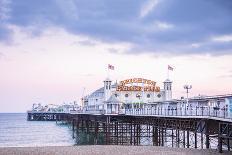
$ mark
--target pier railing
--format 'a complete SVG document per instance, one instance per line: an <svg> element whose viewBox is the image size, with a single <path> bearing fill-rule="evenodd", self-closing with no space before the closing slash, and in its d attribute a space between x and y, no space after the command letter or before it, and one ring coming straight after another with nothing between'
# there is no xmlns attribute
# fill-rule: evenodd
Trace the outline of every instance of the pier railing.
<svg viewBox="0 0 232 155"><path fill-rule="evenodd" d="M207 107L203 107L185 108L181 108L183 107L177 108L161 108L157 107L159 108L144 108L130 109L126 109L125 112L126 115L148 115L167 116L203 116L214 117L223 118L232 119L232 117L229 115L228 110L227 108L221 108Z"/></svg>

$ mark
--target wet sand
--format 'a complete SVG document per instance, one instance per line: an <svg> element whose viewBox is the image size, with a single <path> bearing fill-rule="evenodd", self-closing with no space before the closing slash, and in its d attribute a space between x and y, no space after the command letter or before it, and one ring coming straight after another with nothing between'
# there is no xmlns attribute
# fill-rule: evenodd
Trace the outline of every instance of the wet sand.
<svg viewBox="0 0 232 155"><path fill-rule="evenodd" d="M202 150L195 149L173 148L164 147L148 146L129 146L107 145L90 145L88 146L58 146L36 147L7 147L1 148L0 146L0 155L119 155L125 155L123 154L130 155L216 155L218 154L223 155L216 150L209 149L209 150L204 149ZM223 154L228 155L232 155L232 152L224 151Z"/></svg>

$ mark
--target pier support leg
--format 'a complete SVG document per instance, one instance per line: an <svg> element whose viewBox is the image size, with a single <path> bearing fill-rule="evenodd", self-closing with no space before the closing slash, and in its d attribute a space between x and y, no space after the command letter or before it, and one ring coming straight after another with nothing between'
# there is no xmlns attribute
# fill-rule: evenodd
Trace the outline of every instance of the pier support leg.
<svg viewBox="0 0 232 155"><path fill-rule="evenodd" d="M190 137L189 132L189 130L187 130L187 147L188 149L190 145L189 140L189 135Z"/></svg>
<svg viewBox="0 0 232 155"><path fill-rule="evenodd" d="M74 133L75 133L75 129L74 126L75 128L74 124L75 126L74 120L73 118L72 123L72 138L74 139L75 138Z"/></svg>
<svg viewBox="0 0 232 155"><path fill-rule="evenodd" d="M174 132L173 134L173 129L171 129L172 133L171 132L172 143L172 147L174 147L173 145L174 135L173 137Z"/></svg>
<svg viewBox="0 0 232 155"><path fill-rule="evenodd" d="M130 145L134 144L133 143L133 126L131 122L130 124Z"/></svg>
<svg viewBox="0 0 232 155"><path fill-rule="evenodd" d="M94 142L95 145L98 144L98 135L99 127L99 123L97 122L95 122L95 129Z"/></svg>
<svg viewBox="0 0 232 155"><path fill-rule="evenodd" d="M161 145L164 146L164 130L162 126L161 131L161 136L162 140Z"/></svg>
<svg viewBox="0 0 232 155"><path fill-rule="evenodd" d="M206 132L206 148L209 149L210 143L209 136Z"/></svg>
<svg viewBox="0 0 232 155"><path fill-rule="evenodd" d="M158 128L154 126L153 127L153 145L158 146Z"/></svg>
<svg viewBox="0 0 232 155"><path fill-rule="evenodd" d="M208 122L206 120L205 125L205 129L206 143L206 148L209 149L210 144L209 133L208 126Z"/></svg>
<svg viewBox="0 0 232 155"><path fill-rule="evenodd" d="M179 134L179 129L176 129L176 143L178 148L179 146L179 141L180 143Z"/></svg>
<svg viewBox="0 0 232 155"><path fill-rule="evenodd" d="M161 145L161 130L159 126L158 131L158 141L160 147Z"/></svg>
<svg viewBox="0 0 232 155"><path fill-rule="evenodd" d="M222 138L220 137L218 137L218 145L219 153L222 153Z"/></svg>
<svg viewBox="0 0 232 155"><path fill-rule="evenodd" d="M183 130L183 146L185 149L185 130Z"/></svg>
<svg viewBox="0 0 232 155"><path fill-rule="evenodd" d="M195 148L197 148L197 131L195 131L194 134L194 138Z"/></svg>
<svg viewBox="0 0 232 155"><path fill-rule="evenodd" d="M201 131L201 149L203 149L204 142L203 135L203 131Z"/></svg>
<svg viewBox="0 0 232 155"><path fill-rule="evenodd" d="M78 145L79 141L79 137L80 139L79 134L79 121L77 121L76 124L76 142Z"/></svg>
<svg viewBox="0 0 232 155"><path fill-rule="evenodd" d="M230 139L228 137L227 142L228 151L230 151Z"/></svg>

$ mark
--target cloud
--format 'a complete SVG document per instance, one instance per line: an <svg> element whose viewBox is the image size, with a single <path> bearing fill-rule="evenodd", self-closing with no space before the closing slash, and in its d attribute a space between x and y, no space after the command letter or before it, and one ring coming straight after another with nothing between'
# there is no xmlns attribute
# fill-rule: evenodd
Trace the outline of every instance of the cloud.
<svg viewBox="0 0 232 155"><path fill-rule="evenodd" d="M77 74L78 76L87 77L91 77L96 75L94 74L88 73L86 74Z"/></svg>
<svg viewBox="0 0 232 155"><path fill-rule="evenodd" d="M94 46L97 44L92 41L88 40L80 40L82 41L73 42L72 45L77 45L90 46Z"/></svg>
<svg viewBox="0 0 232 155"><path fill-rule="evenodd" d="M4 55L4 54L0 52L0 57L1 59Z"/></svg>
<svg viewBox="0 0 232 155"><path fill-rule="evenodd" d="M228 35L217 36L212 38L212 41L219 42L232 42L232 34Z"/></svg>
<svg viewBox="0 0 232 155"><path fill-rule="evenodd" d="M11 2L11 0L0 0L0 21L2 21L6 20L10 18L10 14L9 16L11 10L9 6L10 6Z"/></svg>
<svg viewBox="0 0 232 155"><path fill-rule="evenodd" d="M223 75L217 77L219 78L232 78L232 74L226 74L228 75Z"/></svg>
<svg viewBox="0 0 232 155"><path fill-rule="evenodd" d="M55 0L56 3L66 17L68 17L72 19L78 20L79 16L78 15L78 8L76 4L75 5L75 0L71 0L65 1Z"/></svg>
<svg viewBox="0 0 232 155"><path fill-rule="evenodd" d="M201 45L198 43L192 43L190 46L194 48L199 48Z"/></svg>
<svg viewBox="0 0 232 155"><path fill-rule="evenodd" d="M146 16L158 5L160 1L158 0L148 0L142 7L140 11L140 18L144 18Z"/></svg>
<svg viewBox="0 0 232 155"><path fill-rule="evenodd" d="M156 20L155 25L156 27L162 30L170 29L174 27L173 25L168 23L157 21Z"/></svg>
<svg viewBox="0 0 232 155"><path fill-rule="evenodd" d="M231 15L232 2L226 0L216 1L205 1L199 0L189 1L175 0L171 1L165 0L152 0L144 2L143 0L134 1L128 0L120 0L114 1L104 0L100 1L96 0L87 0L83 1L73 0L68 1L52 0L43 0L37 1L26 0L22 1L16 1L7 4L8 11L3 11L4 16L8 16L9 18L4 17L4 23L0 25L0 41L10 40L12 33L7 25L14 25L27 29L33 35L37 37L48 27L56 27L64 29L68 32L75 35L81 35L89 37L99 41L111 43L126 43L130 44L132 48L125 53L133 54L142 53L157 54L161 55L166 54L172 55L179 54L205 54L218 55L231 54L232 44L231 46L232 22ZM84 44L87 46L92 46L92 44L85 41L79 44ZM138 18L138 12L140 18Z"/></svg>
<svg viewBox="0 0 232 155"><path fill-rule="evenodd" d="M109 48L108 50L110 53L117 54L119 53L119 50L114 48Z"/></svg>

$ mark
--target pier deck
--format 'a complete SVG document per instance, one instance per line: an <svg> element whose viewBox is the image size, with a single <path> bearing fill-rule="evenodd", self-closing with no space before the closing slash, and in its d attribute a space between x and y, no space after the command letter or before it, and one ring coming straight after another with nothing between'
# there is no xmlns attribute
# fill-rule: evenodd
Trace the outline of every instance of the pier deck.
<svg viewBox="0 0 232 155"><path fill-rule="evenodd" d="M77 144L82 145L90 144L99 145L103 144L106 145L143 145L166 146L180 148L210 149L217 149L220 153L224 150L230 151L232 146L232 123L230 118L205 115L187 115L158 115L153 113L125 111L127 112L124 114L97 114L75 113L50 113L28 112L28 120L33 121L47 121L66 122L71 126L73 133L72 137L76 139Z"/></svg>

